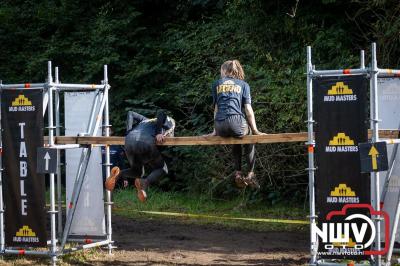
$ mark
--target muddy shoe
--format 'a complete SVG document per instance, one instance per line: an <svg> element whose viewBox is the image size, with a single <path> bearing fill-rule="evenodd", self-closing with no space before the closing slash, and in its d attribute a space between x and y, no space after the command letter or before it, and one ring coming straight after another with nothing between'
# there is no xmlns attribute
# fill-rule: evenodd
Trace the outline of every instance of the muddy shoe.
<svg viewBox="0 0 400 266"><path fill-rule="evenodd" d="M244 188L248 185L245 182L243 177L242 176L240 171L236 171L235 176L235 183L238 188Z"/></svg>
<svg viewBox="0 0 400 266"><path fill-rule="evenodd" d="M251 172L247 175L248 176L244 178L244 182L249 186L254 189L260 189L260 185L253 172Z"/></svg>
<svg viewBox="0 0 400 266"><path fill-rule="evenodd" d="M140 202L145 202L147 198L147 194L145 190L147 188L147 184L146 180L140 178L136 178L134 183L137 190L137 196Z"/></svg>
<svg viewBox="0 0 400 266"><path fill-rule="evenodd" d="M105 188L110 191L113 191L115 187L115 185L119 177L120 170L119 167L113 167L111 170L110 176L106 179L105 184Z"/></svg>

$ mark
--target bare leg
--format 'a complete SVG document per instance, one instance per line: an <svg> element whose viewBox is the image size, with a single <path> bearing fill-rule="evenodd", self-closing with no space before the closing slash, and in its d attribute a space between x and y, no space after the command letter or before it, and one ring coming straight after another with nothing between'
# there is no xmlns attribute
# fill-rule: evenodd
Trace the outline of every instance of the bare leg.
<svg viewBox="0 0 400 266"><path fill-rule="evenodd" d="M253 144L248 144L244 145L245 149L245 153L247 164L249 174L250 172L254 172L255 162L255 145Z"/></svg>

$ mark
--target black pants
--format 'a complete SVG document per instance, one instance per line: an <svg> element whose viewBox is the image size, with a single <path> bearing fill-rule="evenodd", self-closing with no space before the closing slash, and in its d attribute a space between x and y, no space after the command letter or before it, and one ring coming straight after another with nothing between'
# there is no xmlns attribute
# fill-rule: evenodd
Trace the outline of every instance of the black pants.
<svg viewBox="0 0 400 266"><path fill-rule="evenodd" d="M146 178L147 184L149 185L154 183L158 181L160 177L168 173L168 169L166 164L164 160L155 143L148 141L138 141L136 137L129 133L125 138L125 151L130 167L121 171L120 176L125 179L128 178L140 178L144 176L144 166L148 166L151 170L151 172Z"/></svg>
<svg viewBox="0 0 400 266"><path fill-rule="evenodd" d="M243 116L239 115L228 116L225 120L220 121L216 120L215 123L215 127L217 135L223 137L235 137L240 138L246 135L252 134L248 126L246 120ZM254 171L255 161L255 144L243 144L248 168L248 172ZM233 152L235 168L236 171L242 171L242 145L240 144L233 145Z"/></svg>

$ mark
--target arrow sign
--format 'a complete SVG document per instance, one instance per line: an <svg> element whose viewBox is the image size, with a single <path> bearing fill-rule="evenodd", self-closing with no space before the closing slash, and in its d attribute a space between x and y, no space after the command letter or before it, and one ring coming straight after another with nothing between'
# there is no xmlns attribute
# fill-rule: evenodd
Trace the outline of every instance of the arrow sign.
<svg viewBox="0 0 400 266"><path fill-rule="evenodd" d="M57 151L56 149L44 148L38 148L37 151L37 172L40 173L56 173L57 171L58 157Z"/></svg>
<svg viewBox="0 0 400 266"><path fill-rule="evenodd" d="M388 168L387 150L385 142L377 142L375 143L361 143L357 146L359 146L359 151L361 167L361 173L368 173L373 172L386 171Z"/></svg>
<svg viewBox="0 0 400 266"><path fill-rule="evenodd" d="M374 145L373 144L368 154L370 157L371 155L372 163L372 168L373 170L377 170L378 168L377 161L377 157L379 154L378 150L376 149Z"/></svg>
<svg viewBox="0 0 400 266"><path fill-rule="evenodd" d="M45 161L45 170L48 171L49 167L49 161L51 158L48 152L47 151L44 157Z"/></svg>

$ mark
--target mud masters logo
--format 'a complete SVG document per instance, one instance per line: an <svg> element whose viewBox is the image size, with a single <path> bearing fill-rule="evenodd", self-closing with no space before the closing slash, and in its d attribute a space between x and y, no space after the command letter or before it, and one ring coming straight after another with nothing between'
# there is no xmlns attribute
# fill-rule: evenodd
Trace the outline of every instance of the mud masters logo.
<svg viewBox="0 0 400 266"><path fill-rule="evenodd" d="M358 147L352 139L344 132L339 132L330 140L328 146L325 147L325 151L328 152L332 153L341 152L358 152Z"/></svg>
<svg viewBox="0 0 400 266"><path fill-rule="evenodd" d="M9 106L9 112L31 112L35 111L35 107L32 103L27 97L22 94L21 94L11 102L11 106Z"/></svg>
<svg viewBox="0 0 400 266"><path fill-rule="evenodd" d="M359 198L356 194L347 184L343 183L341 183L332 190L327 198L327 203L359 203Z"/></svg>
<svg viewBox="0 0 400 266"><path fill-rule="evenodd" d="M34 231L26 225L23 225L16 233L14 237L13 236L13 241L16 242L32 243L36 243L39 242L39 239Z"/></svg>
<svg viewBox="0 0 400 266"><path fill-rule="evenodd" d="M327 92L327 95L324 96L324 102L343 102L356 101L357 99L357 95L353 93L353 90L347 85L343 82L336 82L336 84L331 87Z"/></svg>

